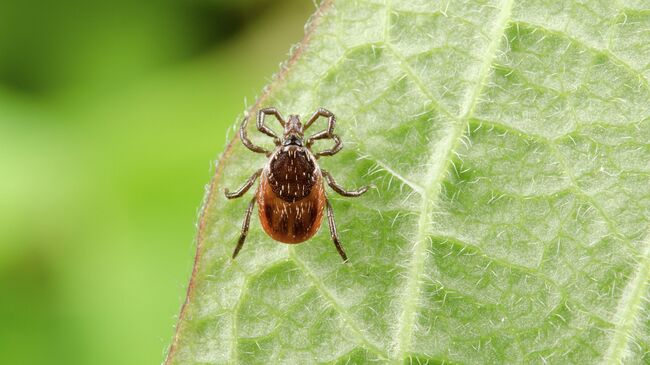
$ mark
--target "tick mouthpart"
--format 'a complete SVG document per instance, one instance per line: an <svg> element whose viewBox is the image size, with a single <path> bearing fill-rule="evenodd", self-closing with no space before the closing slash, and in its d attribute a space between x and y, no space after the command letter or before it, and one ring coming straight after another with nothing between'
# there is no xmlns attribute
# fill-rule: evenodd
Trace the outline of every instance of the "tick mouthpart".
<svg viewBox="0 0 650 365"><path fill-rule="evenodd" d="M295 135L301 138L303 135L303 127L298 115L290 115L285 125L284 134L285 140L289 138L290 136Z"/></svg>
<svg viewBox="0 0 650 365"><path fill-rule="evenodd" d="M303 146L303 143L301 138L295 135L291 135L284 139L283 146Z"/></svg>

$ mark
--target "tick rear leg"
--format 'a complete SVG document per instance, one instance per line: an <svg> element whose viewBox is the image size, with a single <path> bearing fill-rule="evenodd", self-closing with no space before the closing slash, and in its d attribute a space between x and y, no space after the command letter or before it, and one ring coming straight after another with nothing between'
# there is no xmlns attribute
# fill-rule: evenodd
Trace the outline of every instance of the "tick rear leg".
<svg viewBox="0 0 650 365"><path fill-rule="evenodd" d="M271 156L271 152L261 147L254 144L248 139L247 134L246 128L248 123L249 116L250 115L246 114L239 131L240 138L243 144L249 149L254 152L259 153L263 153L267 156Z"/></svg>
<svg viewBox="0 0 650 365"><path fill-rule="evenodd" d="M231 193L226 187L225 192L225 196L229 199L239 198L240 197L246 193L254 183L256 180L260 175L263 170L264 169L259 169L245 182L243 186L242 186L236 191Z"/></svg>
<svg viewBox="0 0 650 365"><path fill-rule="evenodd" d="M328 221L331 237L336 248L343 261L347 263L348 259L341 245L335 223L334 219L333 210L328 198L326 198L326 205Z"/></svg>
<svg viewBox="0 0 650 365"><path fill-rule="evenodd" d="M285 124L285 120L277 109L272 107L268 108L263 108L258 111L257 120L257 129L261 132L273 138L276 146L280 145L281 141L279 137L269 128L265 124L265 119L266 115L274 115L284 129Z"/></svg>
<svg viewBox="0 0 650 365"><path fill-rule="evenodd" d="M232 259L235 259L241 249L242 248L248 233L249 228L250 220L255 203L256 198L254 196L250 202L247 209L243 223L239 240L236 246L232 255Z"/></svg>
<svg viewBox="0 0 650 365"><path fill-rule="evenodd" d="M350 197L357 197L363 194L369 190L372 186L364 186L356 190L349 191L347 190L337 183L329 172L325 170L322 170L322 174L326 179L328 184L334 191L343 196Z"/></svg>

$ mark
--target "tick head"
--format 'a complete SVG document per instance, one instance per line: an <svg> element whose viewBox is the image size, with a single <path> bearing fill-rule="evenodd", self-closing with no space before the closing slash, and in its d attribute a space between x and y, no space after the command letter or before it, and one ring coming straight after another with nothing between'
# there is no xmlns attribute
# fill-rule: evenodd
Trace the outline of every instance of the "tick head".
<svg viewBox="0 0 650 365"><path fill-rule="evenodd" d="M285 125L284 132L284 138L283 145L293 145L302 146L303 134L303 127L298 115L290 115Z"/></svg>

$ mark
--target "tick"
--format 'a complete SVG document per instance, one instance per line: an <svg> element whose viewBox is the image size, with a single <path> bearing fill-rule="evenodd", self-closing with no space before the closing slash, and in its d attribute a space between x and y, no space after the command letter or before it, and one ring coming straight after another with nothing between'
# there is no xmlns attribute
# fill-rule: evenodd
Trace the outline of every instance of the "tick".
<svg viewBox="0 0 650 365"><path fill-rule="evenodd" d="M348 259L339 240L332 208L325 192L324 181L338 194L348 197L357 197L369 190L370 186L365 186L356 190L348 191L338 184L329 172L320 168L317 160L323 156L333 156L342 149L342 142L334 132L336 118L334 114L320 107L303 126L298 115L289 115L287 122L274 107L258 110L256 126L258 130L273 139L275 147L271 152L252 143L247 136L248 114L241 124L239 136L244 146L254 152L266 154L268 160L264 167L256 171L237 191L231 192L225 188L225 195L228 199L241 198L253 185L259 176L260 181L254 196L251 200L246 211L239 240L232 255L233 260L242 248L248 233L250 220L255 203L257 202L260 221L265 232L272 238L283 243L294 244L304 242L316 234L320 227L324 209L326 209L331 238L344 263ZM320 117L327 118L327 128L311 135L305 141L304 132ZM273 115L284 129L282 139L264 123L267 115ZM317 152L311 151L314 141L331 139L334 144L331 148Z"/></svg>

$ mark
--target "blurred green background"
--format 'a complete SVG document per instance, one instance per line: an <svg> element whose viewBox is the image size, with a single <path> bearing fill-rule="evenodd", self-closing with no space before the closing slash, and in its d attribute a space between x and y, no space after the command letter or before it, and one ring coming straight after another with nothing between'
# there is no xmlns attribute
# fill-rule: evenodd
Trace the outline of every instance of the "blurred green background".
<svg viewBox="0 0 650 365"><path fill-rule="evenodd" d="M225 146L228 131L286 57L290 46L302 38L304 23L315 8L311 0L245 0L82 1L0 0L0 316L0 356L2 364L158 364L163 360L183 297L193 262L196 214L212 171L212 163Z"/></svg>

